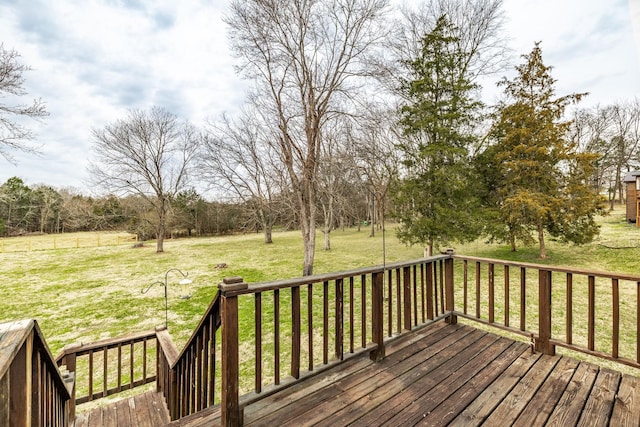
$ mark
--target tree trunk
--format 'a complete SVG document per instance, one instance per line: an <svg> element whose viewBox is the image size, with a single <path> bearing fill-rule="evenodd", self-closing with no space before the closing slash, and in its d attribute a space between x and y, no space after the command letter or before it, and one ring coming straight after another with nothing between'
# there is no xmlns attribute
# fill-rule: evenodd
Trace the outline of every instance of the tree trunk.
<svg viewBox="0 0 640 427"><path fill-rule="evenodd" d="M272 226L269 224L265 224L264 227L264 243L267 244L271 244L273 243L272 238Z"/></svg>
<svg viewBox="0 0 640 427"><path fill-rule="evenodd" d="M331 231L330 227L325 226L324 231L324 249L325 251L329 251L331 250L330 243L330 231Z"/></svg>
<svg viewBox="0 0 640 427"><path fill-rule="evenodd" d="M542 223L540 220L537 227L538 231L538 235L540 252L539 256L541 259L545 259L547 257L545 244L544 237L544 228Z"/></svg>
<svg viewBox="0 0 640 427"><path fill-rule="evenodd" d="M158 218L159 220L157 230L157 237L156 235L157 243L157 248L156 253L163 253L163 246L166 229L166 212L167 214L166 201L164 200L159 200Z"/></svg>

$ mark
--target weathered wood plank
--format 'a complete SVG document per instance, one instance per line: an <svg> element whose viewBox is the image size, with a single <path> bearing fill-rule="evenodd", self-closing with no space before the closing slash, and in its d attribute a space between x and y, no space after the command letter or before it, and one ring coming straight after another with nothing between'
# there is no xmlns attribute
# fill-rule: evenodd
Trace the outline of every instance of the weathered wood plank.
<svg viewBox="0 0 640 427"><path fill-rule="evenodd" d="M619 425L640 426L640 378L623 374L615 401L612 415L610 425L613 426Z"/></svg>
<svg viewBox="0 0 640 427"><path fill-rule="evenodd" d="M547 422L548 427L554 426L561 427L569 425L576 425L580 417L582 409L590 393L598 373L598 367L594 365L586 363L580 363L564 393Z"/></svg>
<svg viewBox="0 0 640 427"><path fill-rule="evenodd" d="M497 357L481 371L441 403L438 407L433 410L418 424L429 426L440 426L449 424L456 417L481 394L493 382L528 349L526 345L522 343L513 343L508 349Z"/></svg>
<svg viewBox="0 0 640 427"><path fill-rule="evenodd" d="M102 413L102 423L103 427L118 427L116 409L115 405L108 405L100 409Z"/></svg>
<svg viewBox="0 0 640 427"><path fill-rule="evenodd" d="M427 378L428 386L432 386L443 380L450 370L441 369L444 365L451 366L453 370L458 369L475 353L497 340L496 336L477 331L473 331L462 339L450 344L433 354L427 354L417 359L409 360L402 372L393 367L387 370L384 375L379 375L360 384L336 399L338 404L333 407L325 407L320 410L316 409L305 414L305 421L318 422L324 420L335 425L346 425L350 422L362 419L366 413L367 418L377 420L376 411L384 403L404 389L410 384L421 378ZM340 409L332 414L330 410ZM363 426L368 423L364 419ZM421 362L416 365L417 360Z"/></svg>
<svg viewBox="0 0 640 427"><path fill-rule="evenodd" d="M464 365L445 372L439 372L435 375L425 376L392 398L398 409L395 408L378 417L378 421L400 425L414 425L429 418L432 411L444 402L455 392L489 364L497 357L501 357L502 353L513 343L507 339L489 335L496 340L481 349L476 349L471 357L461 361ZM414 400L409 406L405 403L410 399ZM391 402L385 402L384 407L391 406ZM416 400L415 396L422 396ZM371 418L371 412L367 417Z"/></svg>
<svg viewBox="0 0 640 427"><path fill-rule="evenodd" d="M604 368L600 370L577 425L587 427L608 426L613 404L621 377L621 373Z"/></svg>
<svg viewBox="0 0 640 427"><path fill-rule="evenodd" d="M309 394L304 400L280 409L276 411L272 411L259 421L264 425L282 424L287 420L293 419L304 414L307 418L310 411L322 415L329 415L354 399L347 392L365 394L369 391L385 385L388 381L412 368L416 363L410 360L412 355L419 353L425 358L430 354L435 354L445 349L456 340L456 336L465 335L473 332L471 328L457 330L453 333L449 330L441 330L410 346L404 348L374 365L365 377L352 376L328 385L314 393Z"/></svg>
<svg viewBox="0 0 640 427"><path fill-rule="evenodd" d="M578 362L570 358L563 357L558 363L538 391L529 402L514 424L514 427L520 426L527 427L534 425L544 425L569 384L577 368Z"/></svg>
<svg viewBox="0 0 640 427"><path fill-rule="evenodd" d="M115 404L117 415L117 424L120 426L133 426L135 421L135 417L132 421L131 413L131 409L129 403L129 399L124 399L119 401Z"/></svg>
<svg viewBox="0 0 640 427"><path fill-rule="evenodd" d="M470 404L450 423L450 426L461 427L481 425L484 421L511 391L517 385L520 380L541 357L540 353L533 354L528 350L520 355L509 367Z"/></svg>
<svg viewBox="0 0 640 427"><path fill-rule="evenodd" d="M509 393L506 397L491 414L486 420L487 425L509 425L514 422L544 381L560 359L560 356L545 356L538 360L533 369L528 372Z"/></svg>

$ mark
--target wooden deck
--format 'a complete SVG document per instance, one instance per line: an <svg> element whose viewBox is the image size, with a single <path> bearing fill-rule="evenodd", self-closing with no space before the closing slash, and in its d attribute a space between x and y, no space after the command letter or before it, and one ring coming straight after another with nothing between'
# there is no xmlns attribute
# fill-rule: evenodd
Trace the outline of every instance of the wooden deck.
<svg viewBox="0 0 640 427"><path fill-rule="evenodd" d="M111 404L95 408L89 411L77 414L75 422L75 427L91 427L96 426L115 427L119 426L142 427L149 427L164 426L170 421L167 409L162 396L155 392L147 392L135 396L117 401Z"/></svg>
<svg viewBox="0 0 640 427"><path fill-rule="evenodd" d="M244 409L244 422L246 426L352 425L357 426L385 425L398 426L426 425L437 426L508 426L556 425L561 426L640 426L640 379L566 357L534 354L528 345L463 325L447 325L441 322L403 337L387 346L387 356L382 362L374 363L363 357L354 358L341 365L249 405ZM212 426L220 424L219 407L214 407L169 424L173 426Z"/></svg>
<svg viewBox="0 0 640 427"><path fill-rule="evenodd" d="M354 357L340 365L299 382L294 385L246 406L244 412L244 426L297 426L316 425L339 426L366 426L379 425L402 426L424 425L429 426L536 426L540 425L571 426L640 426L640 378L627 375L563 356L548 356L532 352L529 345L464 325L449 325L439 322L395 340L387 346L387 357L379 363L372 362L365 356ZM78 415L75 426L169 426L195 427L220 425L220 407L216 406L169 424L166 407L160 395L153 392L147 393Z"/></svg>

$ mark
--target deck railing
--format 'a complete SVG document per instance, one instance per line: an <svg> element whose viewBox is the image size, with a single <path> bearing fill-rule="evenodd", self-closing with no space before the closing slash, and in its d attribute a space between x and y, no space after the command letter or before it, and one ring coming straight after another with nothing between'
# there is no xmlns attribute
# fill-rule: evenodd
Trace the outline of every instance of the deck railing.
<svg viewBox="0 0 640 427"><path fill-rule="evenodd" d="M220 292L217 292L213 299L183 350L179 354L166 330L158 335L160 346L158 357L158 373L157 390L163 393L172 420L194 413L214 404L216 400L216 385L217 355L217 336L221 323ZM231 283L235 279L225 279L225 283Z"/></svg>
<svg viewBox="0 0 640 427"><path fill-rule="evenodd" d="M68 371L75 373L76 383L72 393L70 408L71 416L75 415L75 405L102 398L155 381L156 377L156 364L157 342L155 330L102 340L88 344L75 344L65 347L61 353L56 357L56 364L60 366L65 365Z"/></svg>
<svg viewBox="0 0 640 427"><path fill-rule="evenodd" d="M452 259L450 254L423 259L369 268L264 283L246 284L240 280L220 285L222 344L222 390L221 401L223 425L238 425L242 423L242 407L257 398L287 385L304 376L311 375L358 353L367 352L374 361L384 358L385 341L421 325L451 316L453 309L452 288ZM241 316L246 326L247 318L253 317L253 343L241 342L238 323ZM239 389L249 387L241 382L247 377L240 371L253 373L253 393L239 397ZM240 353L255 355L246 359L240 357Z"/></svg>
<svg viewBox="0 0 640 427"><path fill-rule="evenodd" d="M184 349L179 353L165 328L153 332L66 349L63 362L75 373L80 355L87 358L85 372L76 377L89 376L87 391L78 401L89 400L156 379L157 390L164 394L172 420L180 418L220 402L223 425L242 425L243 406L355 355L364 353L374 360L383 359L388 341L417 327L439 320L455 323L458 317L500 328L526 337L538 351L553 354L558 346L640 368L640 277L531 264L458 256L448 253L433 257L375 267L249 285L238 277L225 279ZM151 370L149 343L155 339L156 368ZM105 380L112 366L117 366L116 380ZM91 380L96 372L102 372L105 379ZM140 352L141 358L123 360ZM133 372L143 372L134 379Z"/></svg>
<svg viewBox="0 0 640 427"><path fill-rule="evenodd" d="M532 338L537 350L554 355L556 346L640 368L640 276L582 270L570 268L469 257L456 256L456 315L471 319Z"/></svg>
<svg viewBox="0 0 640 427"><path fill-rule="evenodd" d="M25 426L30 425L39 426L68 427L70 419L68 407L70 399L69 389L73 383L72 379L67 384L55 364L36 321L31 320L0 324L0 426Z"/></svg>

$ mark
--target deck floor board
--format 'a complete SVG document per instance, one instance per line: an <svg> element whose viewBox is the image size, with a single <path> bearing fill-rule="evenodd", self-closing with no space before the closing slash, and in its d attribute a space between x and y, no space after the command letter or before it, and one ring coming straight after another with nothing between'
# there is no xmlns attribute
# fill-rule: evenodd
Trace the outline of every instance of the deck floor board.
<svg viewBox="0 0 640 427"><path fill-rule="evenodd" d="M155 392L151 391L127 398L80 413L76 417L74 427L154 427L167 425L170 421L167 410L161 395Z"/></svg>
<svg viewBox="0 0 640 427"><path fill-rule="evenodd" d="M440 322L391 341L387 347L386 358L379 362L372 362L365 355L359 356L264 396L245 400L244 419L245 426L342 426L413 425L436 426L541 426L545 425L624 426L640 426L640 378L631 376L559 355L550 356L532 352L528 344L515 341L465 325L449 325ZM76 427L111 425L115 415L121 427L120 416L129 417L130 425L140 427L168 425L172 427L220 426L220 406L215 406L168 424L166 409L161 397L154 393L147 393L95 412L81 414L76 421Z"/></svg>

